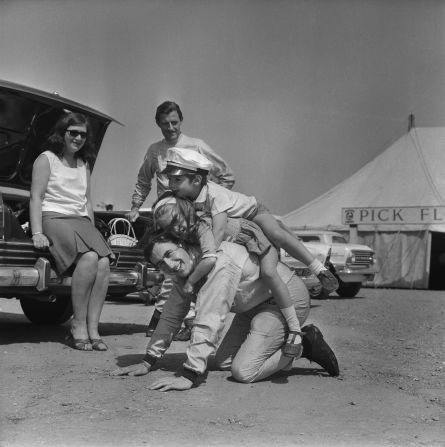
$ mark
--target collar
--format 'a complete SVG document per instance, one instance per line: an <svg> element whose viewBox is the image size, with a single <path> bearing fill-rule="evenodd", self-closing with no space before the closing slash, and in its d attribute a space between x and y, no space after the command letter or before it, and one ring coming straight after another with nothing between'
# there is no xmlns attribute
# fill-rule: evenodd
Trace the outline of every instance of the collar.
<svg viewBox="0 0 445 447"><path fill-rule="evenodd" d="M183 141L184 134L181 132L176 142L173 144L169 142L168 142L164 137L162 141L167 148L167 149L173 147L183 147L179 145L182 139Z"/></svg>
<svg viewBox="0 0 445 447"><path fill-rule="evenodd" d="M203 186L199 194L195 200L193 201L196 203L203 203L205 202L208 195L208 184L207 184Z"/></svg>

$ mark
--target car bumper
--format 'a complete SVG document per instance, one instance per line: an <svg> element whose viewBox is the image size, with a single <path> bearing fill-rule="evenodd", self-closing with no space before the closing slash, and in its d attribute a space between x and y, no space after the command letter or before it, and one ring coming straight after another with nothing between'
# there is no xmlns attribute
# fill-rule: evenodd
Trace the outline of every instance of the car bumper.
<svg viewBox="0 0 445 447"><path fill-rule="evenodd" d="M72 277L59 277L51 267L49 261L44 258L38 258L34 266L0 266L0 288L9 294L16 290L19 295L21 290L30 289L39 292L50 290L55 293L71 288ZM110 273L108 292L113 293L119 292L130 293L137 290L151 287L163 281L163 276L158 270L148 267L141 263L137 263L133 269L112 269Z"/></svg>
<svg viewBox="0 0 445 447"><path fill-rule="evenodd" d="M334 266L337 274L343 282L348 283L364 283L368 281L373 281L376 271L374 267L360 269L356 269L343 266Z"/></svg>

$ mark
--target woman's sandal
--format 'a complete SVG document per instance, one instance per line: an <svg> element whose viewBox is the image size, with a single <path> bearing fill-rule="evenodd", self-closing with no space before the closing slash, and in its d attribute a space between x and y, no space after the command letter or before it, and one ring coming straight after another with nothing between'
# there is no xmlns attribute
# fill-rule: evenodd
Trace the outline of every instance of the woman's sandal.
<svg viewBox="0 0 445 447"><path fill-rule="evenodd" d="M295 340L297 336L302 336L302 333L298 331L289 331L288 337L287 340L282 349L283 355L287 357L296 358L300 357L302 353L303 349L301 341L299 343L295 343Z"/></svg>
<svg viewBox="0 0 445 447"><path fill-rule="evenodd" d="M100 338L98 339L91 339L91 341L92 349L96 351L107 351L108 349L108 348L104 341Z"/></svg>
<svg viewBox="0 0 445 447"><path fill-rule="evenodd" d="M68 341L72 348L83 351L92 351L93 349L91 341L88 339L75 339L71 333L66 337L67 342Z"/></svg>

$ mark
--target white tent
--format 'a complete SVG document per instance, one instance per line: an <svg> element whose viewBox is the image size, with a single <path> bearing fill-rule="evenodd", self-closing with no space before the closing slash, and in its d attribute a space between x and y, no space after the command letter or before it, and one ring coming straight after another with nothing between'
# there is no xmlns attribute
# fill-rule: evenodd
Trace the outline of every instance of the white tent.
<svg viewBox="0 0 445 447"><path fill-rule="evenodd" d="M342 208L373 207L402 207L445 206L445 128L413 128L382 153L350 177L309 203L282 217L283 222L294 228L317 228L332 229L342 232L350 231L350 226L342 224ZM445 218L443 223L437 222L425 224L420 223L357 225L357 232L350 233L358 236L358 241L371 246L375 249L380 270L375 280L377 286L428 288L439 273L435 271L441 268L445 274L445 233Z"/></svg>

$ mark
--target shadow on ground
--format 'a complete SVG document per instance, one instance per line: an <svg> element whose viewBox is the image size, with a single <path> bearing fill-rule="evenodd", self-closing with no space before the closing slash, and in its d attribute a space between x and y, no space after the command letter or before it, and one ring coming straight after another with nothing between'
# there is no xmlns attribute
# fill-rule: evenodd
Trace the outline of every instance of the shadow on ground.
<svg viewBox="0 0 445 447"><path fill-rule="evenodd" d="M186 353L166 353L163 357L152 369L152 371L159 370L169 372L175 372L181 369L183 364L186 359ZM142 361L144 355L136 354L127 354L116 357L117 362L116 363L118 367L124 367L138 363Z"/></svg>
<svg viewBox="0 0 445 447"><path fill-rule="evenodd" d="M29 322L24 315L2 312L0 315L0 345L23 343L59 342L66 343L65 339L69 332L69 322L62 325L36 325ZM126 323L110 323L104 322L99 324L99 329L102 336L123 335L130 335L138 333L145 333L147 325Z"/></svg>

